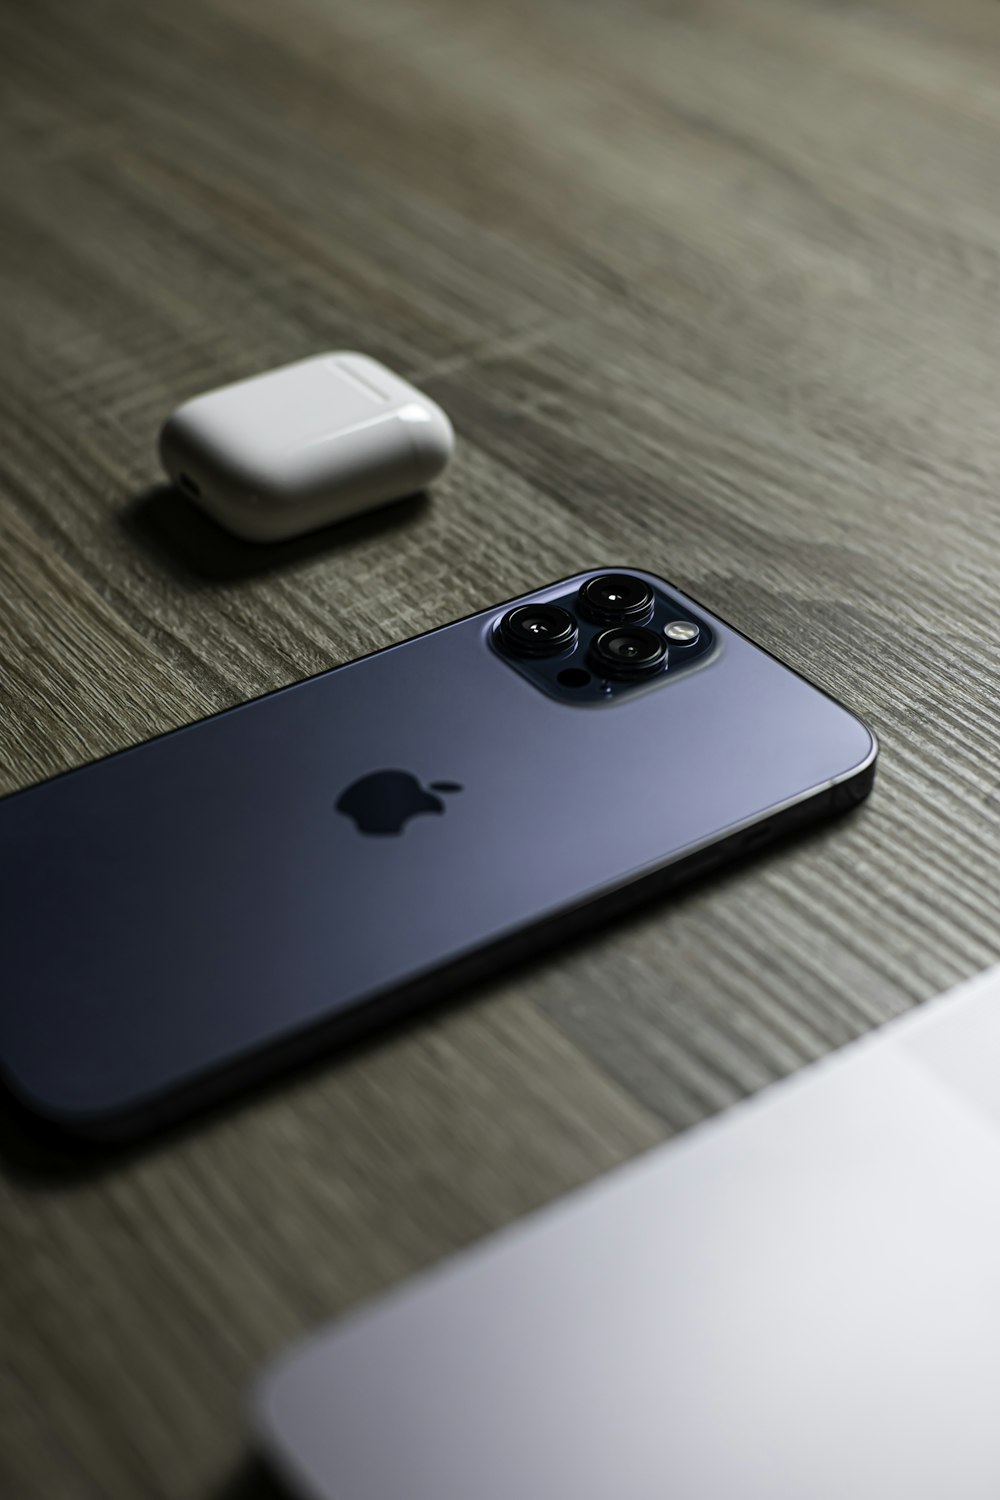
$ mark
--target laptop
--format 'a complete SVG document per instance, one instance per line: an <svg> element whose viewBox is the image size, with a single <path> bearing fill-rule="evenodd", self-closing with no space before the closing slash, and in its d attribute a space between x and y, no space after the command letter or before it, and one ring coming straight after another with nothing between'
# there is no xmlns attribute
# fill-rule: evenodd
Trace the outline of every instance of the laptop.
<svg viewBox="0 0 1000 1500"><path fill-rule="evenodd" d="M257 1443L292 1494L314 1500L905 1500L996 1500L1000 1493L1000 967L978 977L743 1105L593 1183L300 1343L266 1370L254 1393L252 1417Z"/></svg>

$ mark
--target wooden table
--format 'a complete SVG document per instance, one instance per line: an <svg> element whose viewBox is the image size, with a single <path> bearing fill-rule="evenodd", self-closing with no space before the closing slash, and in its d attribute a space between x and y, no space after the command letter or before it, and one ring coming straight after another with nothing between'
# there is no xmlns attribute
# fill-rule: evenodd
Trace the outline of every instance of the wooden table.
<svg viewBox="0 0 1000 1500"><path fill-rule="evenodd" d="M81 1158L42 1146L5 1116L0 1201L0 1493L18 1500L268 1496L273 1491L246 1459L240 1407L250 1372L300 1331L830 1050L999 956L1000 702L1000 12L990 0L876 0L867 6L784 0L506 0L173 0L14 0L0 9L3 100L0 343L0 762L6 791L583 567L634 560L658 569L865 714L883 739L881 775L871 802L852 818L563 952L127 1154ZM159 484L154 435L172 405L199 390L312 352L359 346L395 365L448 407L461 439L454 467L432 498L275 550L232 542Z"/></svg>

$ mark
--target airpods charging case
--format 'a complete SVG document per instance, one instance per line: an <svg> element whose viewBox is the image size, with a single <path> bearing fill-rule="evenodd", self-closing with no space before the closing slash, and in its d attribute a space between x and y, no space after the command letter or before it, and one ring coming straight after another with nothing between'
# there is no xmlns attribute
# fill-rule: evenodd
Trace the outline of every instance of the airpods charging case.
<svg viewBox="0 0 1000 1500"><path fill-rule="evenodd" d="M455 442L448 416L436 403L375 359L352 351L322 354L203 394L183 403L165 422L158 439L162 464L173 483L219 523L244 539L266 542L289 538L422 490L445 469Z"/></svg>

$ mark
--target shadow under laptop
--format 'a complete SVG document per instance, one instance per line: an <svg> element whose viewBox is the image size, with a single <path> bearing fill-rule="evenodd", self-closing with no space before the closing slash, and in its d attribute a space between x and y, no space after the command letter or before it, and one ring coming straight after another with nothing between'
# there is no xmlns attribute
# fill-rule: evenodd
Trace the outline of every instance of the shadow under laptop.
<svg viewBox="0 0 1000 1500"><path fill-rule="evenodd" d="M346 550L384 532L417 523L429 505L429 496L422 491L365 513L285 541L264 543L242 540L215 523L175 486L160 483L139 494L121 511L120 522L127 534L180 582L195 587L211 583L235 583L281 570L329 552Z"/></svg>

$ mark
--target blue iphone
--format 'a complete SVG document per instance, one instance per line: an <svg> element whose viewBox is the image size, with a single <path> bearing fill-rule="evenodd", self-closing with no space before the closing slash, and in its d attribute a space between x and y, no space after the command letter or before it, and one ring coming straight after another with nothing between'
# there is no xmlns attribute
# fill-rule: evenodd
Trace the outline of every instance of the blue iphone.
<svg viewBox="0 0 1000 1500"><path fill-rule="evenodd" d="M872 784L877 744L857 717L664 581L638 569L573 577L0 800L0 1066L11 1090L30 1110L71 1129L101 1136L133 1132L490 972L497 966L796 826L858 803Z"/></svg>

